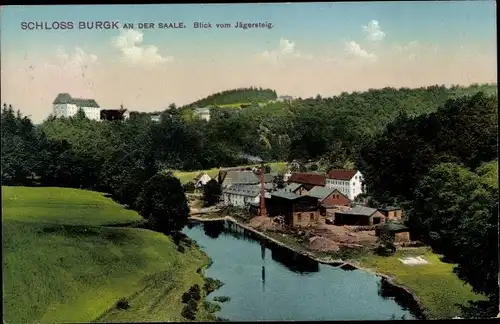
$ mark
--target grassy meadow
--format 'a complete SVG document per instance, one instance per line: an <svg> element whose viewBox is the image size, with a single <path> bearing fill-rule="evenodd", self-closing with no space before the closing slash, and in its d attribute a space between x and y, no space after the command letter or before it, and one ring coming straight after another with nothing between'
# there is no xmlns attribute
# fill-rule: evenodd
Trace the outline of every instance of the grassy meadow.
<svg viewBox="0 0 500 324"><path fill-rule="evenodd" d="M208 174L212 178L216 178L219 172L219 168L213 168L208 170L186 171L174 171L174 176L176 176L181 182L183 184L193 180L200 172L204 172ZM286 162L274 162L270 163L267 163L271 166L272 172L282 172L286 171L287 166ZM249 167L258 166L258 164L251 164L242 166L240 167Z"/></svg>
<svg viewBox="0 0 500 324"><path fill-rule="evenodd" d="M371 253L363 257L360 261L361 266L372 269L377 272L385 274L395 278L395 282L408 288L418 296L425 309L425 312L429 319L449 319L460 315L460 309L456 304L466 305L468 300L475 300L486 299L479 295L473 293L470 286L459 279L452 271L453 265L442 262L439 255L435 254L428 248L411 248L398 250L395 255L388 257L378 256ZM422 265L406 265L397 259L401 258L415 256L421 255L430 263Z"/></svg>
<svg viewBox="0 0 500 324"><path fill-rule="evenodd" d="M128 210L97 192L63 188L35 188L2 186L2 205L4 268L4 323L43 323L104 321L109 322L132 321L184 321L180 313L182 308L181 295L195 283L201 284L204 278L195 271L208 262L208 257L197 248L186 248L185 254L178 252L175 244L165 235L143 229L120 227L120 223L129 223L142 219L135 212ZM115 304L121 297L129 300L130 308L126 310L115 310ZM199 313L202 320L205 314Z"/></svg>

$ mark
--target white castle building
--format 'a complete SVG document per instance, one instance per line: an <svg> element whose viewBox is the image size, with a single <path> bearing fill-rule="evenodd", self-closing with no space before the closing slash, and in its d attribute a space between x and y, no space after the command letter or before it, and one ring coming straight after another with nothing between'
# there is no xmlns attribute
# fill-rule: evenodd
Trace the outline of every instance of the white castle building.
<svg viewBox="0 0 500 324"><path fill-rule="evenodd" d="M53 112L52 114L56 117L68 117L75 116L80 108L83 110L87 118L93 120L101 120L101 108L94 99L89 99L73 98L67 93L59 93L53 103Z"/></svg>

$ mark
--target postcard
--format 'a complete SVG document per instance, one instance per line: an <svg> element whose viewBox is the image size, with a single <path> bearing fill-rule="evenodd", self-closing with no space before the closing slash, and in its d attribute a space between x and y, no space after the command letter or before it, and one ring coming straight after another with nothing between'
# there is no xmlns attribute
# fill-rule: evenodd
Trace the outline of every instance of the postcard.
<svg viewBox="0 0 500 324"><path fill-rule="evenodd" d="M49 5L1 6L1 80L3 275L4 323L284 321L406 320L496 317L498 313L498 110L496 13L494 1L410 1L406 2L347 2L239 4Z"/></svg>

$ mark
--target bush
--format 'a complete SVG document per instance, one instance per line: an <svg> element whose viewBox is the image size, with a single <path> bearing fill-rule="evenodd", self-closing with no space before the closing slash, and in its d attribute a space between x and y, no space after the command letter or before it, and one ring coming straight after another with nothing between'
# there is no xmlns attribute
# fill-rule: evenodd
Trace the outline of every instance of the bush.
<svg viewBox="0 0 500 324"><path fill-rule="evenodd" d="M217 312L220 311L221 308L219 304L212 302L208 301L204 301L203 306L204 308L207 312L212 314Z"/></svg>
<svg viewBox="0 0 500 324"><path fill-rule="evenodd" d="M223 303L229 301L231 298L228 296L217 296L213 298L213 300L218 302Z"/></svg>
<svg viewBox="0 0 500 324"><path fill-rule="evenodd" d="M196 314L198 309L198 305L196 301L192 300L190 300L183 308L181 315L187 319L192 320L193 320L196 318Z"/></svg>
<svg viewBox="0 0 500 324"><path fill-rule="evenodd" d="M201 290L199 285L198 284L194 284L189 290L189 294L190 294L192 299L196 301L199 301L201 298Z"/></svg>
<svg viewBox="0 0 500 324"><path fill-rule="evenodd" d="M116 304L116 308L124 310L130 308L130 306L128 300L125 298L121 298Z"/></svg>
<svg viewBox="0 0 500 324"><path fill-rule="evenodd" d="M225 284L221 281L216 279L210 278L205 278L204 291L205 289L206 295L210 295L209 294L223 286Z"/></svg>
<svg viewBox="0 0 500 324"><path fill-rule="evenodd" d="M185 253L185 249L184 246L180 245L178 245L177 250L181 253Z"/></svg>

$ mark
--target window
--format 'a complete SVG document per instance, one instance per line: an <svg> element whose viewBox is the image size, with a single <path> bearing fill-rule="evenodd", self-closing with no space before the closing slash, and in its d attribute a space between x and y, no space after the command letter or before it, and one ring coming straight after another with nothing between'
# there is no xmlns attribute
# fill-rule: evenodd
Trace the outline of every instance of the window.
<svg viewBox="0 0 500 324"><path fill-rule="evenodd" d="M314 213L310 213L310 220L314 220Z"/></svg>
<svg viewBox="0 0 500 324"><path fill-rule="evenodd" d="M298 213L297 216L297 221L300 222L301 220L301 213Z"/></svg>

